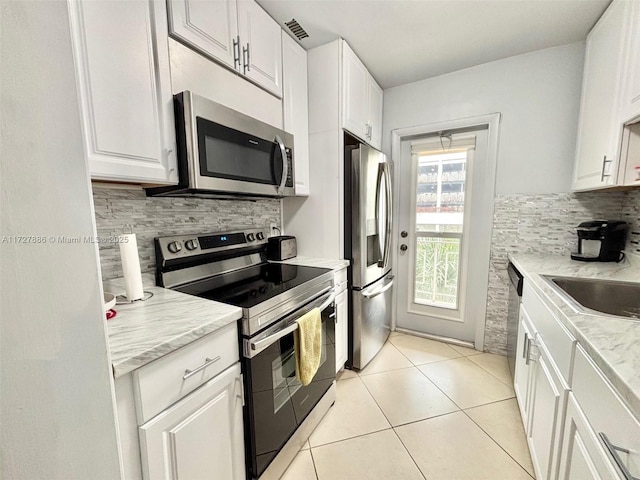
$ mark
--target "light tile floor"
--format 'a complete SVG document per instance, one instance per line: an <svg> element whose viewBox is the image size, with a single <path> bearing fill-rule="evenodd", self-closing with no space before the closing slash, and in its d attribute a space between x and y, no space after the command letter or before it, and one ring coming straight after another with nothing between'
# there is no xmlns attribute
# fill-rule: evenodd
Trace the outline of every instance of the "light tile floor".
<svg viewBox="0 0 640 480"><path fill-rule="evenodd" d="M346 369L338 375L337 400L283 476L282 480L391 480L532 480L534 473L505 357L450 345L414 336L393 333L377 357L363 370L357 373Z"/></svg>

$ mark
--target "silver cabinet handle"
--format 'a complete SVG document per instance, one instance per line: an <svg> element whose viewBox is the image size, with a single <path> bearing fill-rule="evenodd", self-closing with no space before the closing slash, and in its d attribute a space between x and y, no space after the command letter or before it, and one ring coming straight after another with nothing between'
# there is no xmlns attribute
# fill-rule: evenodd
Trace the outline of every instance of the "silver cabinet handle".
<svg viewBox="0 0 640 480"><path fill-rule="evenodd" d="M283 167L282 177L279 185L277 190L277 194L280 195L283 193L286 183L288 175L288 160L284 143L280 137L276 134L275 140L278 145L281 152L282 157Z"/></svg>
<svg viewBox="0 0 640 480"><path fill-rule="evenodd" d="M239 69L240 63L240 39L238 35L233 41L234 66L234 69Z"/></svg>
<svg viewBox="0 0 640 480"><path fill-rule="evenodd" d="M522 357L526 359L528 354L529 342L529 338L528 333L525 332L524 335L523 353Z"/></svg>
<svg viewBox="0 0 640 480"><path fill-rule="evenodd" d="M610 163L614 161L612 160L607 160L606 155L603 158L601 176L601 182L603 182L605 177L610 177L611 175L609 174L605 175L605 171L607 163Z"/></svg>
<svg viewBox="0 0 640 480"><path fill-rule="evenodd" d="M611 443L605 433L601 432L600 431L599 435L617 465L623 474L626 480L640 480L640 478L633 476L618 454L618 452L629 454L630 452L629 450L615 445Z"/></svg>
<svg viewBox="0 0 640 480"><path fill-rule="evenodd" d="M186 380L200 371L215 363L221 359L221 355L214 358L215 359L206 358L204 363L198 367L193 370L186 369L184 374L183 376L183 380Z"/></svg>
<svg viewBox="0 0 640 480"><path fill-rule="evenodd" d="M245 73L250 70L250 46L249 42L247 42L246 47L243 47L243 73Z"/></svg>
<svg viewBox="0 0 640 480"><path fill-rule="evenodd" d="M527 356L526 354L525 363L526 365L530 365L530 362L536 362L538 358L532 358L531 353L531 347L536 347L538 346L535 341L534 342L532 338L529 338L528 341Z"/></svg>

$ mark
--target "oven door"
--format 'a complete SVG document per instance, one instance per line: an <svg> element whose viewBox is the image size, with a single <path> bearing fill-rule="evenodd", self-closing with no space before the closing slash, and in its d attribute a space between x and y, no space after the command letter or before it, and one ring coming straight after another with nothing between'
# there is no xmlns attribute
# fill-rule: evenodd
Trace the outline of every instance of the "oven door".
<svg viewBox="0 0 640 480"><path fill-rule="evenodd" d="M330 387L335 379L335 296L333 292L329 292L285 318L276 325L250 339L244 339L244 353L243 364L246 391L245 420L247 455L247 466L252 478L258 478L264 471L284 445ZM312 382L307 386L303 386L296 378L296 368L294 352L294 332L297 318L315 307L321 307L322 327L322 352L320 366Z"/></svg>

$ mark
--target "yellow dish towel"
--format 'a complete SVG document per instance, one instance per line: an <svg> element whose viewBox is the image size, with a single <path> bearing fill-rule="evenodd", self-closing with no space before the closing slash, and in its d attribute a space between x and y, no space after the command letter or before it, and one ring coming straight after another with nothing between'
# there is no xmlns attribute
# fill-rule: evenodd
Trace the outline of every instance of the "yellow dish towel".
<svg viewBox="0 0 640 480"><path fill-rule="evenodd" d="M321 314L319 308L314 308L297 320L298 328L295 333L294 338L294 347L296 363L296 378L305 386L311 382L317 371L320 363L321 355Z"/></svg>

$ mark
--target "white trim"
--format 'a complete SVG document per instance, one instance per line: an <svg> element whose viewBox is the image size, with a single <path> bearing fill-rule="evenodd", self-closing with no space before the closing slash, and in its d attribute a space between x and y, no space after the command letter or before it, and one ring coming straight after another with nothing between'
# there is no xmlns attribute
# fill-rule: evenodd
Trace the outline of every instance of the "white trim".
<svg viewBox="0 0 640 480"><path fill-rule="evenodd" d="M484 115L396 129L391 131L391 158L398 166L401 153L401 142L414 136L431 134L435 132L484 126L488 126L487 159L487 167L485 172L487 184L493 187L490 191L478 192L479 196L491 194L491 198L486 200L491 212L491 224L488 231L490 241L493 224L493 214L495 198L495 186L497 166L497 157L499 137L499 128L501 117L500 112ZM479 309L479 319L476 323L475 346L477 350L482 351L484 346L484 337L486 321L486 300ZM398 301L394 301L394 313L392 321L392 330L396 330ZM398 250L394 247L392 257L392 263L397 269L398 261ZM490 259L486 258L486 264L487 282L484 286L485 299L488 289L488 276ZM396 221L393 227L393 238L399 238L399 222ZM393 181L394 192L399 192L399 175L395 175ZM394 201L394 217L399 219L399 200Z"/></svg>

